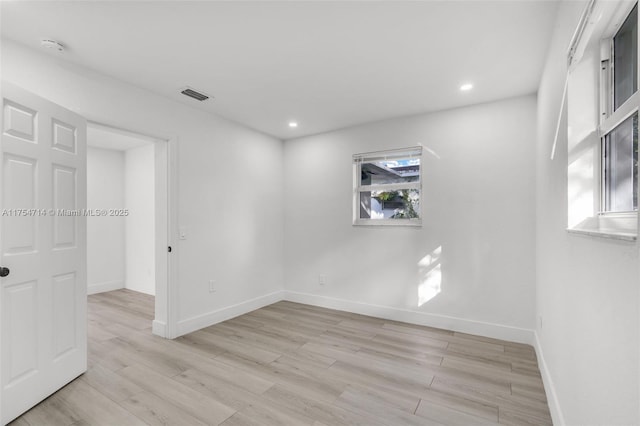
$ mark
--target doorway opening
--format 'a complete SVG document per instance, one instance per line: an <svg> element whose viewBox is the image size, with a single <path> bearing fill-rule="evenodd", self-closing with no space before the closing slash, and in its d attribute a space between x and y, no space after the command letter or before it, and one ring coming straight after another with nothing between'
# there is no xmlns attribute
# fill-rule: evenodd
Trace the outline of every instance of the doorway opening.
<svg viewBox="0 0 640 426"><path fill-rule="evenodd" d="M88 295L122 289L143 294L155 299L155 309L148 313L153 333L165 337L171 337L167 329L169 264L168 260L169 234L169 194L168 178L169 141L90 122L87 126L87 244L87 291Z"/></svg>

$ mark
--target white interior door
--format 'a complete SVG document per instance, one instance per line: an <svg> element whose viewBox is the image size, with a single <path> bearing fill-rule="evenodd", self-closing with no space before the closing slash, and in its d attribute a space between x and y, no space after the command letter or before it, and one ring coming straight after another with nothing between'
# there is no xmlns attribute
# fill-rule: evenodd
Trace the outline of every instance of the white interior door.
<svg viewBox="0 0 640 426"><path fill-rule="evenodd" d="M2 83L2 139L0 153L0 266L10 269L9 275L0 279L0 419L2 424L7 423L86 371L87 360L86 339L86 216L73 216L86 208L86 123L83 118L59 106L14 86Z"/></svg>

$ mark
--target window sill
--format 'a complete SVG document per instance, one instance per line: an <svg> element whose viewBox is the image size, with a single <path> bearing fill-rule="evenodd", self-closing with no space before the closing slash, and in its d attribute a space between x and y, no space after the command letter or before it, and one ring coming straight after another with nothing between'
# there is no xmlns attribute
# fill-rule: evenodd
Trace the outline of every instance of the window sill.
<svg viewBox="0 0 640 426"><path fill-rule="evenodd" d="M637 240L637 234L633 233L623 232L612 230L600 230L574 229L568 228L567 232L575 234L584 235L602 238L620 240L634 242Z"/></svg>
<svg viewBox="0 0 640 426"><path fill-rule="evenodd" d="M385 226L398 227L396 226L413 227L422 227L422 219L393 219L389 220L381 219L374 219L372 220L355 220L353 223L354 226L368 226L372 227Z"/></svg>
<svg viewBox="0 0 640 426"><path fill-rule="evenodd" d="M604 214L593 217L587 218L573 228L566 229L570 233L585 235L602 238L613 239L634 242L637 240L637 213L613 213L611 214Z"/></svg>

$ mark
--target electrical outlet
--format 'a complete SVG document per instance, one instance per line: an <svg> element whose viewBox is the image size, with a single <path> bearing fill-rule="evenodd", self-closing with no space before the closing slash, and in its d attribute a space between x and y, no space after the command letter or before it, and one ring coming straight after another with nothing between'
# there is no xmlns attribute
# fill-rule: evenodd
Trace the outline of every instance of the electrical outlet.
<svg viewBox="0 0 640 426"><path fill-rule="evenodd" d="M209 280L209 292L212 293L216 292L215 280Z"/></svg>
<svg viewBox="0 0 640 426"><path fill-rule="evenodd" d="M324 286L326 282L326 276L321 274L321 275L318 276L318 283L320 286Z"/></svg>

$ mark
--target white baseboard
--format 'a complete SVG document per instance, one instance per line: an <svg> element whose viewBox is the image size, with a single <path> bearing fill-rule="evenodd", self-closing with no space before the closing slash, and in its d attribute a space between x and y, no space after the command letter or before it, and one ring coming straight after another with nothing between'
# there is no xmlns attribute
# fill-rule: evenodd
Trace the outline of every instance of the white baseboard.
<svg viewBox="0 0 640 426"><path fill-rule="evenodd" d="M133 283L130 281L125 281L124 288L141 293L153 296L155 296L156 284L155 282L147 283L142 284L144 285L139 285L139 283Z"/></svg>
<svg viewBox="0 0 640 426"><path fill-rule="evenodd" d="M124 282L120 280L110 281L98 283L89 283L87 287L87 294L89 295L116 290L124 288Z"/></svg>
<svg viewBox="0 0 640 426"><path fill-rule="evenodd" d="M534 330L520 328L441 315L400 309L385 306L375 305L304 293L284 291L283 300L307 304L354 313L397 321L438 328L504 340L532 345L534 344Z"/></svg>
<svg viewBox="0 0 640 426"><path fill-rule="evenodd" d="M554 425L561 426L566 424L559 403L556 390L545 360L541 344L537 332L534 332L534 346L536 353L538 364L543 381L544 387L546 394L549 408L552 419Z"/></svg>
<svg viewBox="0 0 640 426"><path fill-rule="evenodd" d="M262 296L234 305L193 317L179 321L177 325L176 336L177 337L218 323L244 314L274 303L283 300L282 291L278 291Z"/></svg>
<svg viewBox="0 0 640 426"><path fill-rule="evenodd" d="M167 338L167 323L156 320L153 320L152 325L152 334L156 335L160 337Z"/></svg>
<svg viewBox="0 0 640 426"><path fill-rule="evenodd" d="M386 319L438 328L526 344L535 345L535 334L533 330L492 323L471 320L435 314L399 309L385 306L375 305L310 294L287 291L278 291L234 305L179 321L177 325L176 336L180 336L218 323L244 314L276 302L284 300ZM153 333L159 335L161 324L155 325L154 321L154 327L158 327L158 333ZM166 323L161 326L166 330Z"/></svg>

